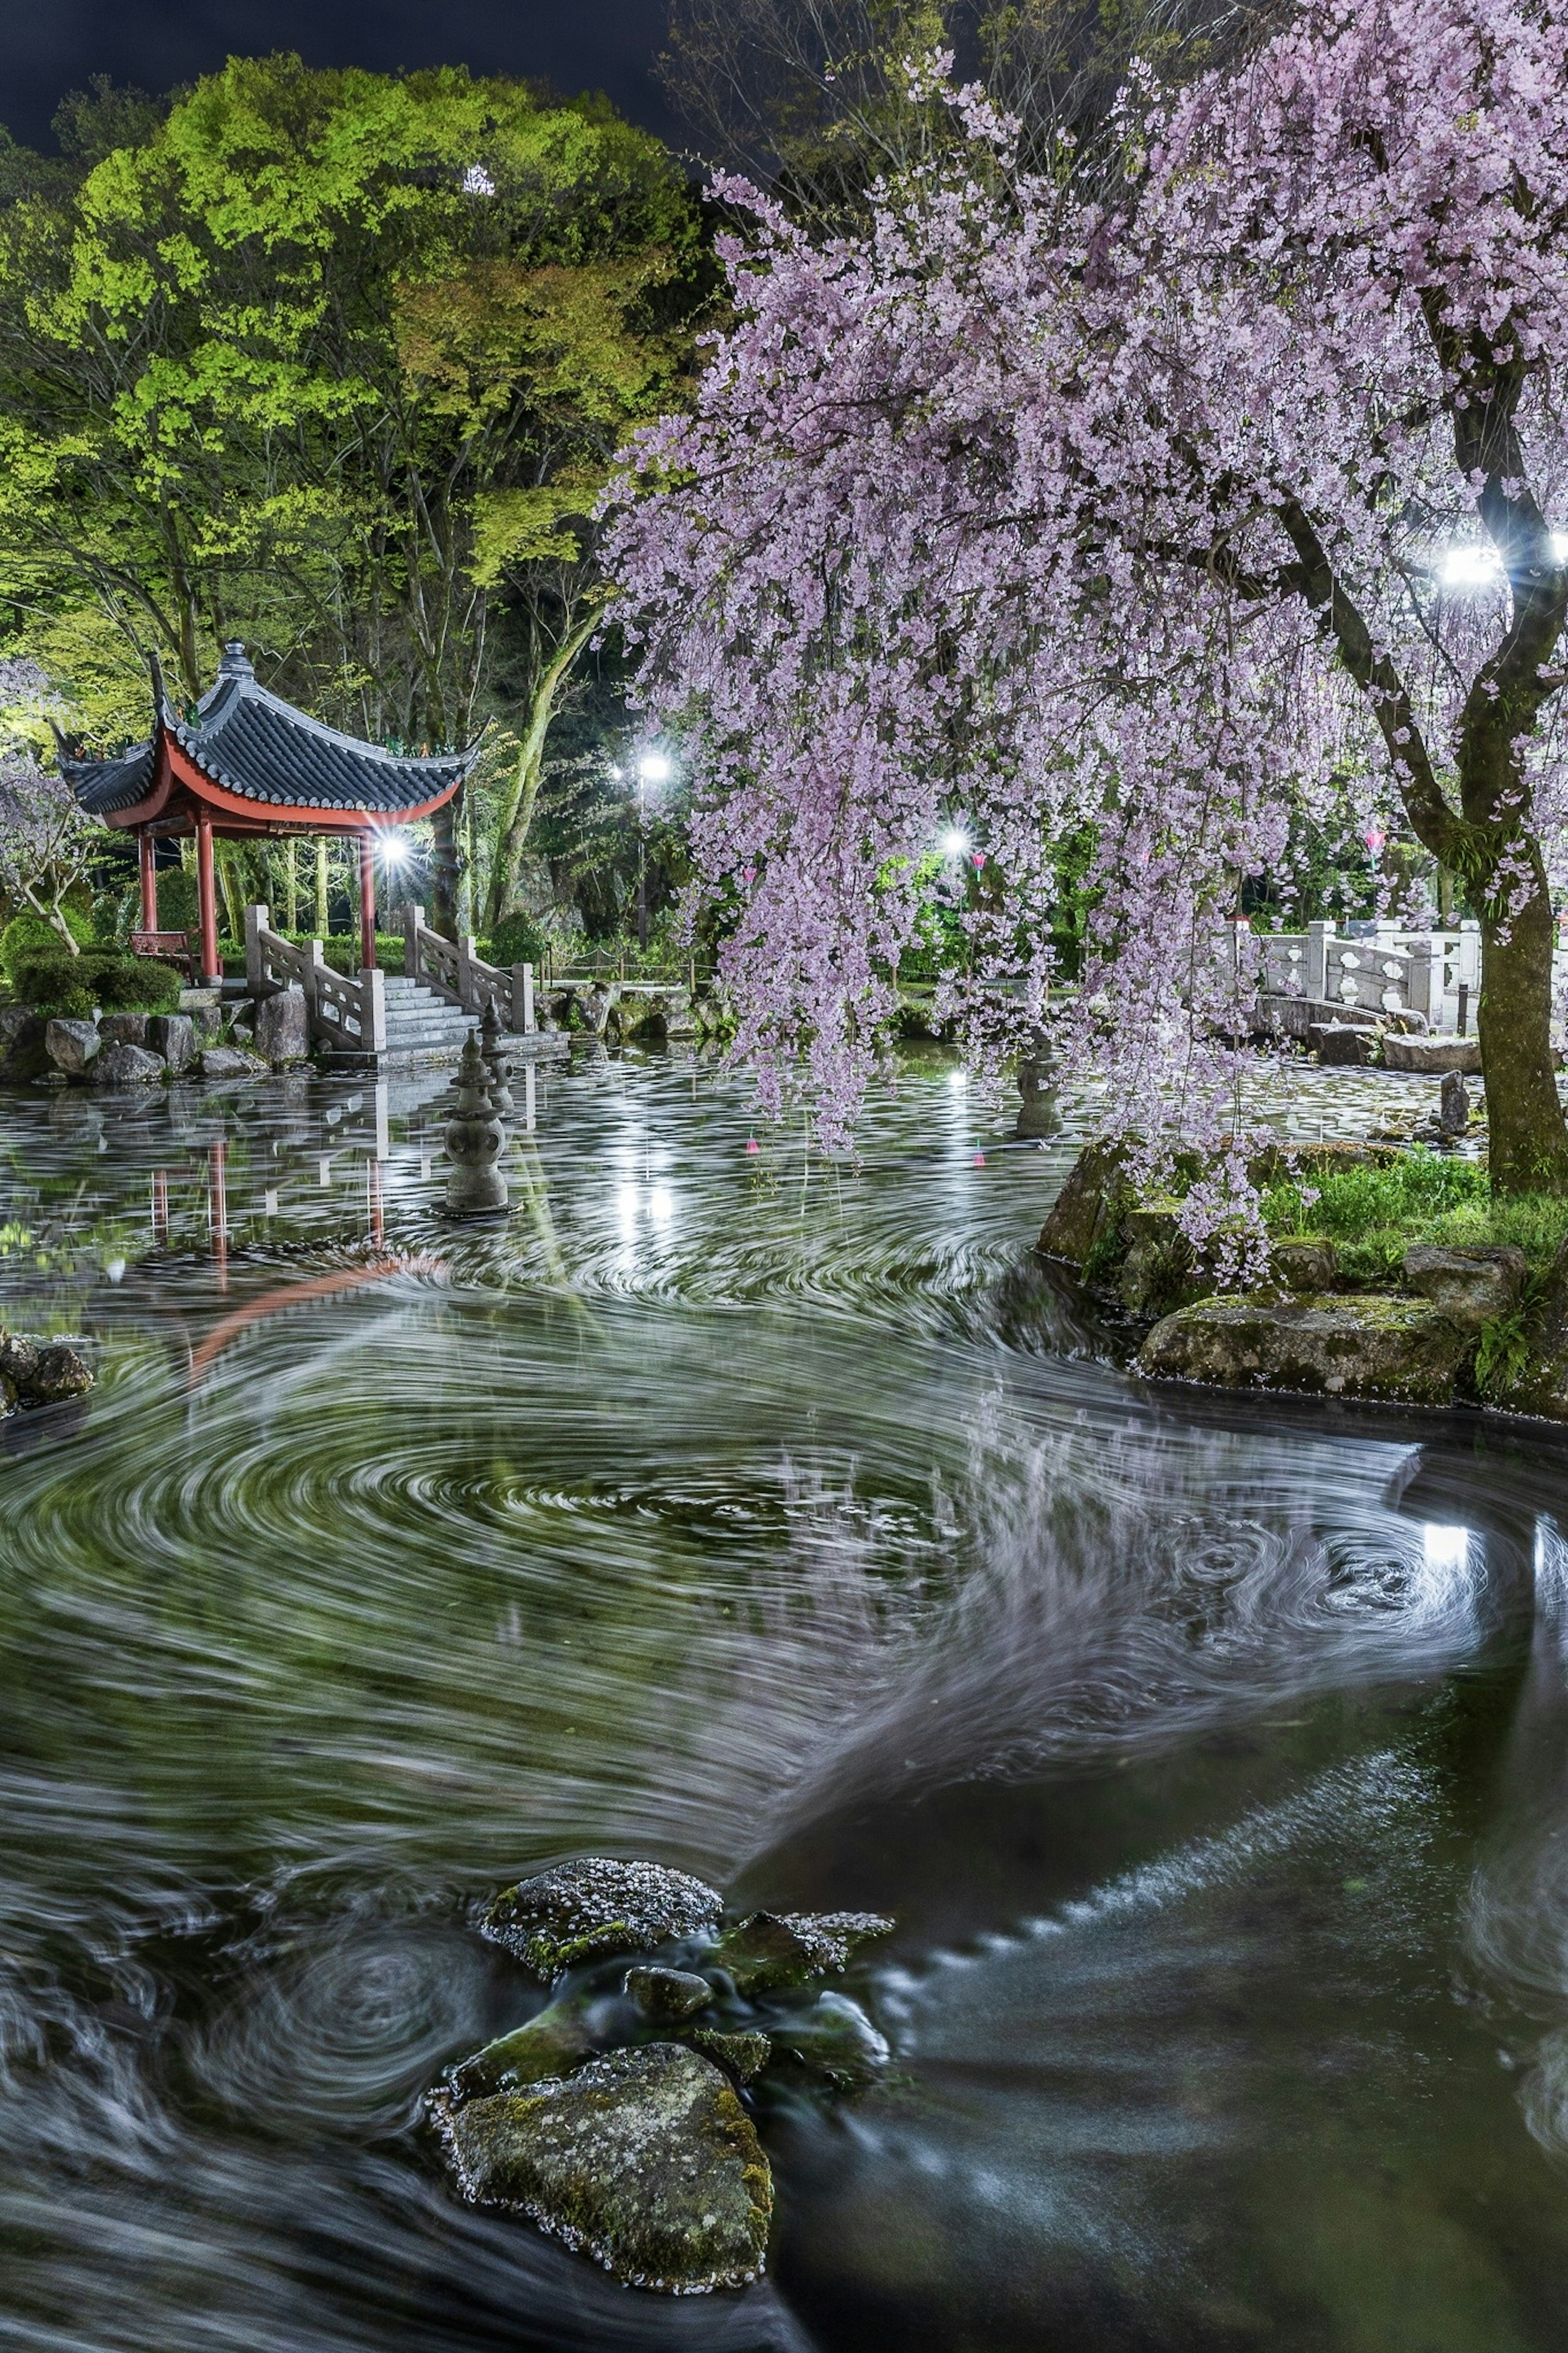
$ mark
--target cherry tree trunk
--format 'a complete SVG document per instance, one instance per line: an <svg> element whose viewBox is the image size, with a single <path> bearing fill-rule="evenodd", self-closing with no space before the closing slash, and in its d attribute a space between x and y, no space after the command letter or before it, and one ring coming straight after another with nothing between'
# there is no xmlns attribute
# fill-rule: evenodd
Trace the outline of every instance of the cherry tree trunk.
<svg viewBox="0 0 1568 2353"><path fill-rule="evenodd" d="M1493 1192L1506 1194L1531 1192L1568 1193L1568 1127L1558 1098L1550 1037L1554 926L1544 872L1538 853L1531 859L1535 887L1528 904L1508 919L1482 916L1483 965L1478 1023L1489 1133L1489 1167Z"/></svg>

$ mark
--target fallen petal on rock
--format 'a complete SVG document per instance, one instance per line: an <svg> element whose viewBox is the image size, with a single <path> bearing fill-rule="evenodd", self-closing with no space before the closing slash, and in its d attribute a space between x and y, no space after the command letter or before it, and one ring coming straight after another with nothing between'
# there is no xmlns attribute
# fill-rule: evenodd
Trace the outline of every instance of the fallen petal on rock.
<svg viewBox="0 0 1568 2353"><path fill-rule="evenodd" d="M771 2171L750 2119L723 2073L694 2051L658 2042L592 2061L568 2078L454 2105L437 2094L431 2113L458 2185L469 2202L521 2213L630 2285L679 2295L746 2285L763 2274L772 2203Z"/></svg>

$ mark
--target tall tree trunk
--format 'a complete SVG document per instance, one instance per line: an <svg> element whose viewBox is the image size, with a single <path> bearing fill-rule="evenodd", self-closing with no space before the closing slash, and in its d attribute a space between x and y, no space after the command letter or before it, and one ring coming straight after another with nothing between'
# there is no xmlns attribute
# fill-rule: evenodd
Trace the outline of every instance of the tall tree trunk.
<svg viewBox="0 0 1568 2353"><path fill-rule="evenodd" d="M434 813L431 819L433 834L431 865L432 927L443 937L455 942L458 935L458 913L461 871L458 828L464 792L460 787L458 793Z"/></svg>
<svg viewBox="0 0 1568 2353"><path fill-rule="evenodd" d="M1482 912L1483 966L1478 1022L1489 1132L1489 1155L1492 1190L1502 1195L1528 1192L1568 1193L1568 1125L1559 1101L1550 1039L1554 923L1540 850L1531 846L1529 867L1535 885L1528 903L1514 913Z"/></svg>
<svg viewBox="0 0 1568 2353"><path fill-rule="evenodd" d="M566 633L537 686L513 777L500 811L484 916L484 929L491 932L504 919L516 888L518 869L539 793L546 740L558 692L576 659L599 625L602 616L598 603Z"/></svg>

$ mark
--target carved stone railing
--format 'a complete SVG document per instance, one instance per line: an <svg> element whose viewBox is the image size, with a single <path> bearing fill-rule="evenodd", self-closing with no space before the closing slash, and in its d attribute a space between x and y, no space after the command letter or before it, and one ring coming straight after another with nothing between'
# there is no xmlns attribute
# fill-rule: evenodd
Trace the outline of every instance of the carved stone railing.
<svg viewBox="0 0 1568 2353"><path fill-rule="evenodd" d="M1423 1015L1433 1029L1458 1027L1463 1002L1467 1027L1472 1019L1481 981L1479 926L1469 923L1452 932L1413 933L1393 923L1381 923L1367 936L1340 937L1331 923L1316 921L1300 933L1266 934L1259 943L1263 957L1262 987L1268 995L1304 998L1373 1013L1407 1010Z"/></svg>
<svg viewBox="0 0 1568 2353"><path fill-rule="evenodd" d="M310 1042L346 1053L383 1054L388 1046L384 976L379 968L363 968L354 976L337 975L325 962L323 944L319 938L301 945L291 943L271 929L269 908L259 904L245 910L247 986L254 998L298 987L304 996Z"/></svg>
<svg viewBox="0 0 1568 2353"><path fill-rule="evenodd" d="M426 924L423 907L409 905L404 909L405 975L426 985L445 999L481 1018L492 1002L501 1029L517 1035L532 1034L536 1028L533 965L525 963L500 968L479 957L477 940L469 934L452 944Z"/></svg>

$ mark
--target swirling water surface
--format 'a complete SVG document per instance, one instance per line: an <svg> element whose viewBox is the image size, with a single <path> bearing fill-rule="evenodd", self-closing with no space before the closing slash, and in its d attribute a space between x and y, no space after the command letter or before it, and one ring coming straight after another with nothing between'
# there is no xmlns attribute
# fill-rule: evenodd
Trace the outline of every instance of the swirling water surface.
<svg viewBox="0 0 1568 2353"><path fill-rule="evenodd" d="M693 1060L596 1057L538 1076L505 1224L455 1229L440 1217L439 1080L355 1090L312 1080L107 1103L34 1091L5 1097L0 1314L16 1326L79 1334L100 1369L92 1398L0 1429L0 2345L153 2353L689 2348L695 2353L1279 2348L1282 2353L1517 2353L1560 2345L1568 2282L1568 1476L1555 1440L1447 1420L1154 1396L1098 1356L1080 1312L1026 1250L1074 1147L1026 1147L932 1055L875 1103L856 1168L815 1160L800 1134L752 1129L742 1083ZM849 1979L894 2043L892 2079L850 2103L768 2111L780 2219L770 2282L749 2294L673 2305L622 2289L529 2229L455 2202L418 2124L432 2075L539 1999L471 1931L474 1900L506 1879L587 1850L692 1867L745 1901L887 1908L900 1928Z"/></svg>

